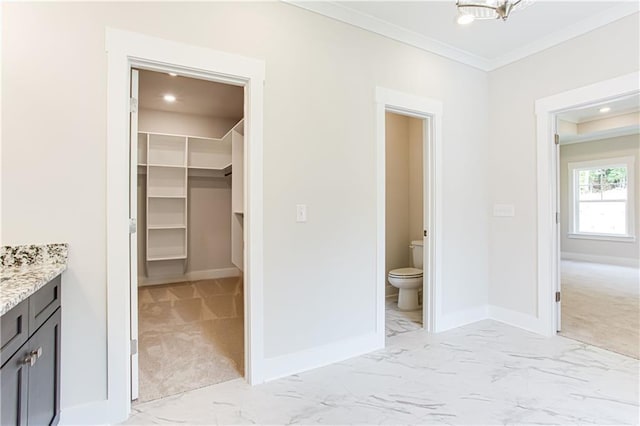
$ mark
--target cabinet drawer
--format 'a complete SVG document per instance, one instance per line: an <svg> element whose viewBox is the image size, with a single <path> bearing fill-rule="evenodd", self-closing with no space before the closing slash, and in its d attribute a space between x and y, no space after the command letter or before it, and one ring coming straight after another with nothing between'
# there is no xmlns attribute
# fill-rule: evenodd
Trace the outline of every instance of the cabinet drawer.
<svg viewBox="0 0 640 426"><path fill-rule="evenodd" d="M61 275L59 275L39 290L29 298L29 335L36 331L53 313L60 306L61 292Z"/></svg>
<svg viewBox="0 0 640 426"><path fill-rule="evenodd" d="M13 355L28 338L28 309L29 307L28 300L24 300L1 317L0 322L0 328L1 332L0 337L1 346L0 353L0 365L2 365Z"/></svg>

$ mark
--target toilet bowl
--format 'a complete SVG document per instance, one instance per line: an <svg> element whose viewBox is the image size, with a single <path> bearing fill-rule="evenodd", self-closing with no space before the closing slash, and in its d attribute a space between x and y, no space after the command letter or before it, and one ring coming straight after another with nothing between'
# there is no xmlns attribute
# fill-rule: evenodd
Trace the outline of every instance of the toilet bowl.
<svg viewBox="0 0 640 426"><path fill-rule="evenodd" d="M413 267L400 268L389 271L388 276L388 282L399 290L398 301L398 309L407 311L412 310L420 309L418 293L422 287L423 279L423 270L421 269L423 265L423 241L417 240L411 242L410 248L412 252Z"/></svg>

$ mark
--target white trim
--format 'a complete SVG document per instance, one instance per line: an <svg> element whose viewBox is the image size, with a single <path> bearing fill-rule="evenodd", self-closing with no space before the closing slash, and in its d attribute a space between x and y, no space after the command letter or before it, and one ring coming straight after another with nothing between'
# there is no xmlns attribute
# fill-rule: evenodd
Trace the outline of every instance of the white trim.
<svg viewBox="0 0 640 426"><path fill-rule="evenodd" d="M129 329L129 255L128 213L129 180L128 117L129 71L133 65L140 68L166 72L177 72L182 75L245 86L245 142L246 148L245 187L246 191L245 240L245 377L252 384L261 383L263 379L263 195L262 184L263 92L265 65L262 61L107 27L105 37L107 56L107 141L106 147L107 175L107 386L108 418L103 419L110 423L117 423L128 418L131 406L130 396ZM103 420L94 416L91 423Z"/></svg>
<svg viewBox="0 0 640 426"><path fill-rule="evenodd" d="M459 327L469 324L484 320L488 318L488 314L487 305L458 311L442 316L438 324L438 332L441 332Z"/></svg>
<svg viewBox="0 0 640 426"><path fill-rule="evenodd" d="M603 264L622 266L633 267L637 268L640 267L640 259L598 255L570 252L563 252L561 254L561 260L569 260Z"/></svg>
<svg viewBox="0 0 640 426"><path fill-rule="evenodd" d="M587 18L572 25L563 28L531 43L517 48L499 57L490 60L489 71L494 70L565 42L584 34L638 12L639 10L637 2L633 1L624 3Z"/></svg>
<svg viewBox="0 0 640 426"><path fill-rule="evenodd" d="M493 305L488 305L488 317L493 320L507 324L516 327L539 334L546 334L542 323L536 316L530 315Z"/></svg>
<svg viewBox="0 0 640 426"><path fill-rule="evenodd" d="M458 48L431 37L420 34L384 20L353 9L343 4L332 1L319 1L313 2L301 0L282 0L287 3L304 9L383 36L473 67L486 71L491 71L537 53L635 13L639 10L636 2L629 1L555 32L533 42L513 50L495 58L482 57L466 50ZM455 19L455 12L453 8L451 20Z"/></svg>
<svg viewBox="0 0 640 426"><path fill-rule="evenodd" d="M379 336L375 333L369 334L339 341L289 354L271 358L264 359L264 374L265 380L269 381L328 365L375 351L381 349L379 342Z"/></svg>
<svg viewBox="0 0 640 426"><path fill-rule="evenodd" d="M109 404L107 400L103 400L81 405L61 409L59 425L87 425L100 426L110 424L107 420L111 416L109 412Z"/></svg>
<svg viewBox="0 0 640 426"><path fill-rule="evenodd" d="M560 145L562 146L571 144L587 142L632 135L636 135L640 134L640 125L631 125L627 126L591 132L586 134L566 135L560 135Z"/></svg>
<svg viewBox="0 0 640 426"><path fill-rule="evenodd" d="M138 277L139 287L159 285L187 281L193 281L241 276L238 268L234 267L230 267L228 268L223 268L195 271L191 271L179 276L168 276L156 278Z"/></svg>
<svg viewBox="0 0 640 426"><path fill-rule="evenodd" d="M598 102L617 98L639 92L640 71L629 74L537 100L535 104L537 127L536 141L537 147L537 283L538 290L537 311L537 320L542 334L553 335L557 333L557 306L554 295L559 286L559 265L560 253L557 239L558 227L554 220L558 207L557 201L558 183L558 160L556 156L556 148L552 141L555 133L555 116L560 112Z"/></svg>
<svg viewBox="0 0 640 426"><path fill-rule="evenodd" d="M430 37L425 36L397 25L352 9L347 6L331 1L317 1L313 2L296 0L282 0L287 3L301 8L383 36L444 57L486 71L491 69L489 60ZM456 18L454 12L452 19Z"/></svg>
<svg viewBox="0 0 640 426"><path fill-rule="evenodd" d="M604 234L575 233L569 233L566 238L573 239L594 240L605 241L622 242L626 242L630 243L635 242L636 239L634 235L626 235Z"/></svg>
<svg viewBox="0 0 640 426"><path fill-rule="evenodd" d="M424 245L425 251L423 290L423 299L430 302L423 307L423 323L429 332L439 332L442 313L442 157L442 125L443 107L441 101L416 96L376 86L376 189L377 231L376 242L377 248L376 271L376 331L381 347L384 347L385 331L385 296L386 276L385 235L386 225L385 218L386 182L385 159L385 112L390 111L405 115L422 118L431 123L430 127L425 124L423 137L425 154L431 160L424 164L424 175L430 195L424 202L429 222L424 225L429 233Z"/></svg>

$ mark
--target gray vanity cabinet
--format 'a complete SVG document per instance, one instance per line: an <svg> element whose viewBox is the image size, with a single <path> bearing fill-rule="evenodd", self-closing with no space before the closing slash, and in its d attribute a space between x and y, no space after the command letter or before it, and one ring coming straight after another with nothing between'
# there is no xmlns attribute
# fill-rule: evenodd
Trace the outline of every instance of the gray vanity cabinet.
<svg viewBox="0 0 640 426"><path fill-rule="evenodd" d="M3 362L0 372L1 378L0 397L1 401L0 414L1 425L54 425L58 423L60 408L60 337L61 327L60 290L61 279L60 275L0 318L3 334L1 356ZM14 347L16 339L25 341L16 351Z"/></svg>

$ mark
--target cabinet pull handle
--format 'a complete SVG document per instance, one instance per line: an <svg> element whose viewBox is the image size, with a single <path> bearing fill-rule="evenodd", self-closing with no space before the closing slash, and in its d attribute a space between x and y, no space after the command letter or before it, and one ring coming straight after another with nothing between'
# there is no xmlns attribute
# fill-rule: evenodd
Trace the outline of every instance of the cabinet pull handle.
<svg viewBox="0 0 640 426"><path fill-rule="evenodd" d="M27 365L32 366L34 365L37 359L38 358L31 353L25 357L22 363Z"/></svg>
<svg viewBox="0 0 640 426"><path fill-rule="evenodd" d="M27 364L30 366L34 366L38 358L41 357L43 352L42 347L40 347L37 349L32 351L27 355L23 361L23 364Z"/></svg>

